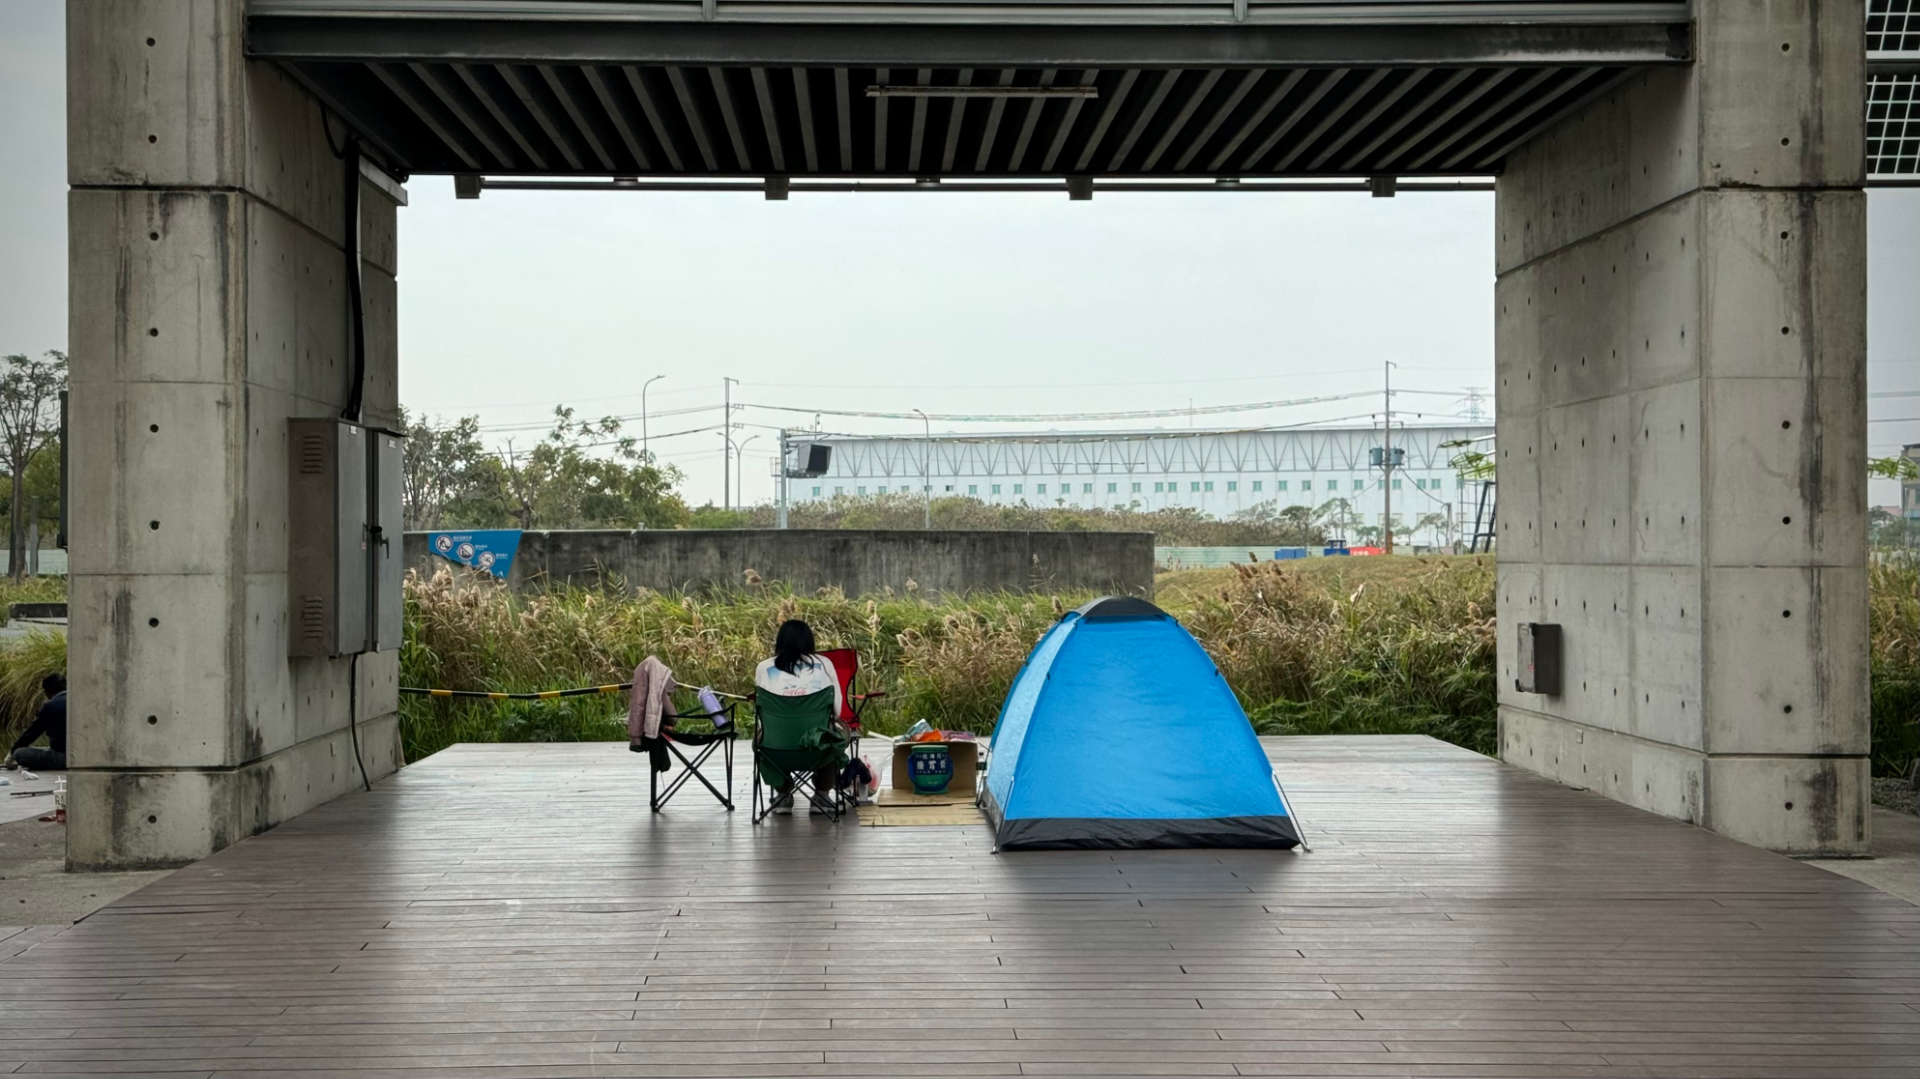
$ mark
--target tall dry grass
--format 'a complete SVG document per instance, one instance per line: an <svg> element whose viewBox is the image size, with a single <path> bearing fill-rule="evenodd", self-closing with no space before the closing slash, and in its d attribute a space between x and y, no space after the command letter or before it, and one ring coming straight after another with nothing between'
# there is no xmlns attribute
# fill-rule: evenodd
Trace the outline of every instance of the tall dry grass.
<svg viewBox="0 0 1920 1079"><path fill-rule="evenodd" d="M1031 646L1061 613L1091 597L985 594L934 604L911 594L856 598L830 591L805 597L756 581L725 597L700 599L613 587L516 597L489 580L460 580L445 572L409 580L401 678L406 685L524 691L625 681L643 656L658 653L683 681L744 692L779 623L790 616L809 620L823 646L854 646L865 661L864 685L890 694L870 714L878 731L896 731L922 717L943 728L989 731L1002 698ZM1195 632L1265 733L1421 732L1487 753L1495 749L1493 562L1487 557L1321 560L1169 575L1160 581L1159 602ZM1875 774L1904 774L1920 756L1920 564L1894 561L1869 567L1873 756ZM402 724L408 758L416 760L455 741L550 741L624 738L624 696L499 704L403 699ZM40 678L66 667L65 637L39 632L0 647L0 735L8 745L41 703ZM15 599L58 599L63 582L40 581Z"/></svg>
<svg viewBox="0 0 1920 1079"><path fill-rule="evenodd" d="M742 692L781 620L798 616L812 623L823 646L851 645L864 655L866 687L890 693L871 715L877 730L894 732L922 717L941 727L987 731L1026 653L1059 614L1090 596L977 595L935 604L908 594L854 599L832 592L803 597L755 580L729 596L699 599L641 591L571 591L516 598L489 581L458 582L444 574L408 582L409 633L402 668L406 684L522 691L625 680L642 656L658 653L683 680ZM1160 583L1158 601L1195 633L1264 733L1426 733L1481 752L1496 750L1494 564L1490 556L1450 558L1330 559L1168 575ZM1920 745L1920 567L1881 564L1871 570L1873 756L1876 772L1894 775L1912 766ZM622 697L510 705L438 703L410 697L403 710L409 756L415 759L455 740L623 738Z"/></svg>
<svg viewBox="0 0 1920 1079"><path fill-rule="evenodd" d="M658 654L684 681L744 692L780 621L797 616L810 622L823 646L851 646L863 654L866 687L889 693L873 714L875 729L894 732L921 718L943 728L989 731L1008 687L1032 646L1061 613L1091 596L976 595L936 604L908 595L852 599L832 591L801 597L776 586L749 584L733 595L707 600L648 592L563 591L522 598L487 580L443 573L408 580L409 635L401 667L409 685L520 691L625 680L644 655ZM1355 564L1347 570L1269 564L1194 590L1172 608L1207 647L1263 731L1426 731L1483 751L1493 749L1491 561L1474 559ZM563 738L620 737L619 701L588 698L508 707L415 699L406 702L403 726L410 758L458 739L516 738L535 727Z"/></svg>
<svg viewBox="0 0 1920 1079"><path fill-rule="evenodd" d="M878 730L902 729L919 717L944 728L987 730L1025 653L1063 609L1055 598L1002 594L975 595L958 604L933 604L910 595L851 598L831 589L802 597L778 585L748 584L732 595L703 598L626 589L566 590L520 597L486 578L442 571L428 578L413 576L406 581L407 634L402 654L402 681L407 685L516 692L625 681L645 655L658 655L682 682L750 693L752 669L768 654L777 625L792 617L811 623L821 647L853 647L863 656L862 688L887 691L871 714ZM457 740L512 740L534 731L562 740L624 737L624 698L585 698L499 705L410 698L403 702L403 735L410 760Z"/></svg>
<svg viewBox="0 0 1920 1079"><path fill-rule="evenodd" d="M42 679L49 674L66 672L66 637L56 631L33 632L0 646L0 755L6 750L31 721L45 697L41 687Z"/></svg>
<svg viewBox="0 0 1920 1079"><path fill-rule="evenodd" d="M1910 775L1920 757L1920 562L1907 557L1870 565L1868 572L1869 596L1870 692L1873 729L1872 764L1876 775Z"/></svg>
<svg viewBox="0 0 1920 1079"><path fill-rule="evenodd" d="M1212 593L1194 589L1176 612L1211 654L1262 733L1427 733L1487 754L1496 749L1494 674L1493 564L1490 556L1441 559L1332 559L1302 563L1274 562L1239 567Z"/></svg>

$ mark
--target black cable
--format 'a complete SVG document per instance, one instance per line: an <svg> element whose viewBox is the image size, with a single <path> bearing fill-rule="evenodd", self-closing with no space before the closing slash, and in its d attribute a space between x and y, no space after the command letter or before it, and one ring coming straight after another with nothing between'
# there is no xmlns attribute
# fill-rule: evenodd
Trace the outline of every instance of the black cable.
<svg viewBox="0 0 1920 1079"><path fill-rule="evenodd" d="M361 421L366 366L364 312L361 269L360 230L360 171L361 149L357 137L349 134L345 152L344 241L348 295L352 381L348 389L347 405L341 411L341 419L354 423Z"/></svg>
<svg viewBox="0 0 1920 1079"><path fill-rule="evenodd" d="M358 423L361 417L365 376L365 337L360 245L360 144L349 128L344 148L335 146L327 110L322 106L321 115L324 136L333 155L344 162L343 178L344 184L343 245L348 293L352 382L348 392L348 402L341 412L342 420ZM366 791L371 792L370 778L366 768L358 736L357 719L358 663L360 652L349 656L349 728L354 758Z"/></svg>
<svg viewBox="0 0 1920 1079"><path fill-rule="evenodd" d="M361 654L355 653L350 658L349 715L350 736L355 760L362 777L364 790L371 792L371 786L361 750L357 732L357 665Z"/></svg>
<svg viewBox="0 0 1920 1079"><path fill-rule="evenodd" d="M325 106L316 102L322 121L323 135L333 156L338 160L343 158L345 154L344 148L335 144L332 133L331 116Z"/></svg>

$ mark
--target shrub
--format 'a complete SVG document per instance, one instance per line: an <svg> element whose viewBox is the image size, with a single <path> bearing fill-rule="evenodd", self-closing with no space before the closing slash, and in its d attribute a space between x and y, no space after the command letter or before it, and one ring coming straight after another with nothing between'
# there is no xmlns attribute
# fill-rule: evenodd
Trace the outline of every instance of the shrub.
<svg viewBox="0 0 1920 1079"><path fill-rule="evenodd" d="M36 631L0 646L0 753L4 751L31 722L40 705L45 699L41 686L42 679L49 674L66 672L66 636L53 631Z"/></svg>

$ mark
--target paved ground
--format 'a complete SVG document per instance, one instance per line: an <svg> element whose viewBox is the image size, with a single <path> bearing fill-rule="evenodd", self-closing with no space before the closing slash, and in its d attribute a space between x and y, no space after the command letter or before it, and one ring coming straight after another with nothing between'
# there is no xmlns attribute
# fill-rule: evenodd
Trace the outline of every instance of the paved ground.
<svg viewBox="0 0 1920 1079"><path fill-rule="evenodd" d="M111 902L166 876L168 872L94 873L77 874L65 872L65 825L31 819L0 824L0 926L68 926ZM53 811L51 798L37 798L44 814Z"/></svg>
<svg viewBox="0 0 1920 1079"><path fill-rule="evenodd" d="M1094 1075L1108 1076L1901 1077L1920 1075L1920 908L1824 871L1556 785L1426 738L1269 739L1316 852L991 853L986 829L859 828L795 816L757 827L688 796L658 816L647 813L643 759L616 745L460 746L151 885L69 929L0 938L0 1073L483 1079L597 1076Z"/></svg>
<svg viewBox="0 0 1920 1079"><path fill-rule="evenodd" d="M62 771L30 772L23 769L0 769L0 809L0 824L54 814L55 806L53 794L54 780L65 777ZM4 743L0 743L0 750L4 750Z"/></svg>
<svg viewBox="0 0 1920 1079"><path fill-rule="evenodd" d="M1871 823L1872 858L1820 860L1808 862L1826 870L1861 881L1913 903L1920 904L1920 816L1876 805Z"/></svg>

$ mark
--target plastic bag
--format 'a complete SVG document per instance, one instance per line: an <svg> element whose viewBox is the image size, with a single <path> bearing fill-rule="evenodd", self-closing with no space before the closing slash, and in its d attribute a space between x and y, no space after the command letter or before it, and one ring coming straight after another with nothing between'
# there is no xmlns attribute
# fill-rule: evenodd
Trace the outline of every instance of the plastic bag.
<svg viewBox="0 0 1920 1079"><path fill-rule="evenodd" d="M867 804L872 802L878 788L875 772L869 759L860 756L849 761L839 777L840 788L847 800L855 804Z"/></svg>
<svg viewBox="0 0 1920 1079"><path fill-rule="evenodd" d="M901 737L902 741L913 741L918 740L920 736L933 730L928 721L923 718L916 721Z"/></svg>

